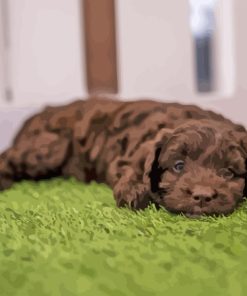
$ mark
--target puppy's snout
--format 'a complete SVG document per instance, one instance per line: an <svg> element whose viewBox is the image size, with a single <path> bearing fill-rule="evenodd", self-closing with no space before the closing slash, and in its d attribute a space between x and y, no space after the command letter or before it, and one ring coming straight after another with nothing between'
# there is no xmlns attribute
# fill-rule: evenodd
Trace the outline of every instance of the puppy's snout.
<svg viewBox="0 0 247 296"><path fill-rule="evenodd" d="M207 205L209 203L214 199L216 199L218 195L217 192L217 191L210 187L196 186L192 193L192 198L199 203L200 203L201 206Z"/></svg>
<svg viewBox="0 0 247 296"><path fill-rule="evenodd" d="M212 200L212 196L204 195L193 195L193 199L198 201L205 202L210 202Z"/></svg>

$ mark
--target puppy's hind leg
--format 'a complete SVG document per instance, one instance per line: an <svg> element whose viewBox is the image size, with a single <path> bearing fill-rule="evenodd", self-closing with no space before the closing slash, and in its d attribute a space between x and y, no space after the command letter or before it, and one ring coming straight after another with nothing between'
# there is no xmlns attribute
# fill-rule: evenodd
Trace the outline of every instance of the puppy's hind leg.
<svg viewBox="0 0 247 296"><path fill-rule="evenodd" d="M13 183L14 182L13 177L13 171L8 161L8 151L10 150L8 150L6 151L0 155L0 190L3 190L9 188Z"/></svg>
<svg viewBox="0 0 247 296"><path fill-rule="evenodd" d="M62 175L62 169L70 156L71 152L71 140L67 137L50 132L42 131L40 134L27 137L17 141L13 147L9 149L0 156L0 191L10 187L13 182L22 180L23 179L30 179L37 180Z"/></svg>

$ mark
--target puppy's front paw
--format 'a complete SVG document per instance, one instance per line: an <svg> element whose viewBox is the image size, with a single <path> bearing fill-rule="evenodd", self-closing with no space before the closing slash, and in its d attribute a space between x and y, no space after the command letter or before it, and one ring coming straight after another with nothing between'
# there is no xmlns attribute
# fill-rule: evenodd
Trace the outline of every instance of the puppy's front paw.
<svg viewBox="0 0 247 296"><path fill-rule="evenodd" d="M126 206L127 206L133 209L142 209L146 208L149 204L150 202L150 198L149 191L146 185L140 183L129 185L121 183L120 183L115 186L114 191L114 195L117 202L117 206L121 207Z"/></svg>

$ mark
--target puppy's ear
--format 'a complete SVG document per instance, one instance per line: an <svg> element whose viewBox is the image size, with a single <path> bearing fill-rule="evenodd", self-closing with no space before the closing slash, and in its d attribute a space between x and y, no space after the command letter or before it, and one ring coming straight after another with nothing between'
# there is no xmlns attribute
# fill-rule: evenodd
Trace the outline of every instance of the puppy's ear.
<svg viewBox="0 0 247 296"><path fill-rule="evenodd" d="M167 144L173 133L174 132L170 129L165 128L161 130L160 130L155 139L149 143L149 152L147 158L145 162L144 172L144 178L146 182L149 182L150 186L151 192L156 193L159 189L159 183L161 179L161 176L164 171L164 168L160 166L159 162L159 158L161 154L165 152L165 148Z"/></svg>
<svg viewBox="0 0 247 296"><path fill-rule="evenodd" d="M241 133L242 135L240 138L240 144L242 148L245 153L246 159L247 157L247 133Z"/></svg>
<svg viewBox="0 0 247 296"><path fill-rule="evenodd" d="M245 166L247 170L247 133L245 132L243 133L242 131L240 138L239 136L240 141L239 142L243 152L245 160ZM243 192L243 196L246 197L247 197L247 174L245 174L245 186Z"/></svg>
<svg viewBox="0 0 247 296"><path fill-rule="evenodd" d="M232 131L234 132L230 132L230 136L233 137L234 141L236 141L240 147L241 151L243 155L246 159L247 161L247 132L245 131Z"/></svg>

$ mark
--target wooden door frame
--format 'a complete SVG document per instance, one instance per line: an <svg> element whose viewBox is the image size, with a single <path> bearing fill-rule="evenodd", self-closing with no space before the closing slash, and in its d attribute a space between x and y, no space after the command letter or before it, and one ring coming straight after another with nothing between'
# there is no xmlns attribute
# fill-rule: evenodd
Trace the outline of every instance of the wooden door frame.
<svg viewBox="0 0 247 296"><path fill-rule="evenodd" d="M86 66L87 87L89 93L117 93L118 89L117 68L116 36L115 17L115 0L81 0L81 4L83 32L85 50Z"/></svg>

